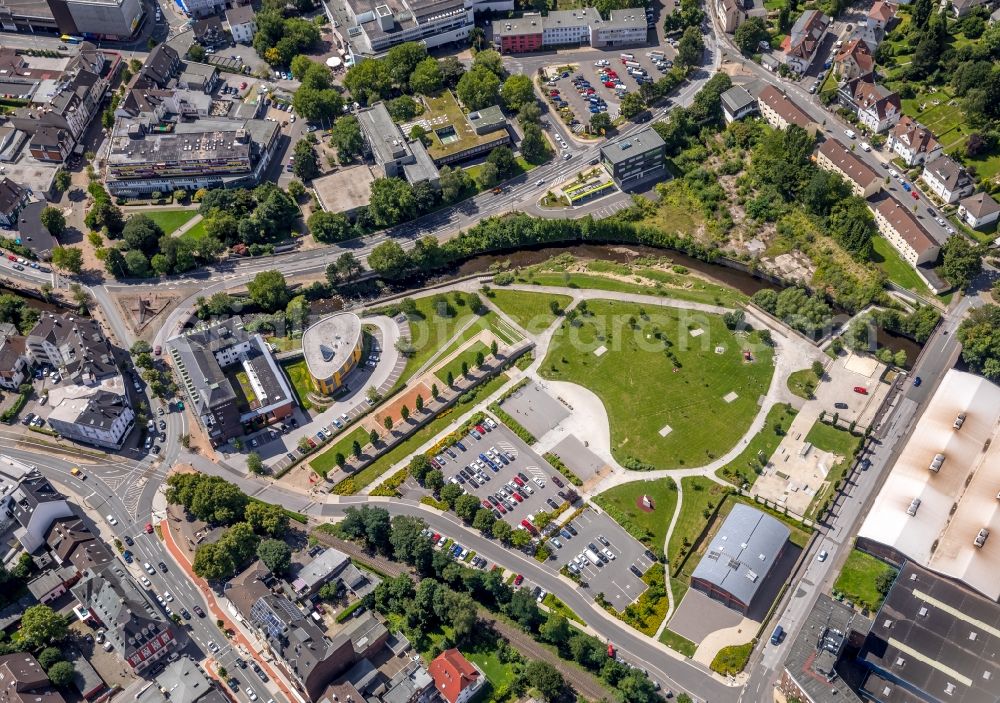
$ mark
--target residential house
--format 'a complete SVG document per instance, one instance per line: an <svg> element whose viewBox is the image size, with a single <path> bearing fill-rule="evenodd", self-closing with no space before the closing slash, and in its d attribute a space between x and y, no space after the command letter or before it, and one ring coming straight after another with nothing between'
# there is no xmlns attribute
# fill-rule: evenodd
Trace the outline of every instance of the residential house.
<svg viewBox="0 0 1000 703"><path fill-rule="evenodd" d="M174 624L163 618L160 610L153 605L146 593L129 574L120 576L114 568L105 568L99 571L88 570L81 581L71 589L80 604L105 631L106 636L115 648L119 657L128 663L134 673L139 674L164 657L178 645L173 632Z"/></svg>
<svg viewBox="0 0 1000 703"><path fill-rule="evenodd" d="M176 50L168 44L160 43L148 55L142 67L132 80L129 88L167 88L173 78L180 72L182 65L180 57Z"/></svg>
<svg viewBox="0 0 1000 703"><path fill-rule="evenodd" d="M863 40L873 52L881 45L885 38L885 31L870 23L858 23L850 33L846 36L846 41Z"/></svg>
<svg viewBox="0 0 1000 703"><path fill-rule="evenodd" d="M880 133L893 127L901 118L901 102L898 94L875 82L872 74L867 74L842 82L838 89L838 100L843 107L856 112L857 119L865 128L874 133Z"/></svg>
<svg viewBox="0 0 1000 703"><path fill-rule="evenodd" d="M104 335L99 323L95 320L67 313L47 313L42 316L27 336L26 343L28 354L36 364L47 365L59 370L63 377L84 385L95 385L102 379L119 374L110 343Z"/></svg>
<svg viewBox="0 0 1000 703"><path fill-rule="evenodd" d="M896 16L897 6L891 3L881 0L877 0L869 11L867 17L868 25L885 32Z"/></svg>
<svg viewBox="0 0 1000 703"><path fill-rule="evenodd" d="M958 19L966 16L974 9L981 6L986 6L990 4L991 0L951 0L951 7L954 14Z"/></svg>
<svg viewBox="0 0 1000 703"><path fill-rule="evenodd" d="M31 579L26 585L28 590L37 601L42 604L48 604L65 594L74 583L79 579L79 575L74 567L70 566L62 566L46 570Z"/></svg>
<svg viewBox="0 0 1000 703"><path fill-rule="evenodd" d="M759 112L757 101L743 86L735 86L725 91L720 97L724 115L725 124L729 124L750 115Z"/></svg>
<svg viewBox="0 0 1000 703"><path fill-rule="evenodd" d="M428 670L441 697L448 703L467 703L479 690L484 684L486 677L478 668L466 659L458 649L452 648L442 652L429 665Z"/></svg>
<svg viewBox="0 0 1000 703"><path fill-rule="evenodd" d="M844 44L834 57L834 73L841 80L850 80L873 73L875 65L875 59L869 46L862 39L855 39Z"/></svg>
<svg viewBox="0 0 1000 703"><path fill-rule="evenodd" d="M201 91L207 94L213 92L219 81L219 72L216 66L202 63L188 62L184 66L180 74L176 79L177 87L187 90L196 91Z"/></svg>
<svg viewBox="0 0 1000 703"><path fill-rule="evenodd" d="M29 201L29 192L7 177L3 177L0 181L0 225L8 229L16 229L19 214Z"/></svg>
<svg viewBox="0 0 1000 703"><path fill-rule="evenodd" d="M936 140L931 131L908 116L903 115L900 120L890 132L887 141L887 147L901 158L906 165L910 167L933 160L942 153L942 147Z"/></svg>
<svg viewBox="0 0 1000 703"><path fill-rule="evenodd" d="M88 571L99 571L114 561L114 556L108 546L94 534L80 517L72 515L54 520L45 537L45 542L56 563L63 567L71 568L80 577Z"/></svg>
<svg viewBox="0 0 1000 703"><path fill-rule="evenodd" d="M881 191L883 176L870 167L861 159L849 150L843 143L836 139L831 138L823 141L816 154L816 163L821 168L838 174L845 179L850 186L854 195L864 198L869 198Z"/></svg>
<svg viewBox="0 0 1000 703"><path fill-rule="evenodd" d="M11 323L0 323L0 387L15 391L27 378L30 371L30 362L28 358L25 343L25 338L17 333L17 329Z"/></svg>
<svg viewBox="0 0 1000 703"><path fill-rule="evenodd" d="M26 652L19 652L0 656L0 701L14 703L65 703L65 699L52 686L45 672L33 654Z"/></svg>
<svg viewBox="0 0 1000 703"><path fill-rule="evenodd" d="M784 63L792 70L798 73L805 73L810 66L822 41L828 30L830 23L830 19L818 10L806 10L799 17L781 44Z"/></svg>
<svg viewBox="0 0 1000 703"><path fill-rule="evenodd" d="M17 225L18 234L22 244L30 249L39 260L46 261L51 259L53 248L59 244L41 221L41 214L49 204L45 199L30 202L22 209Z"/></svg>
<svg viewBox="0 0 1000 703"><path fill-rule="evenodd" d="M209 678L192 658L182 657L168 664L154 680L154 684L143 688L133 700L137 703L225 703L231 699L214 686Z"/></svg>
<svg viewBox="0 0 1000 703"><path fill-rule="evenodd" d="M992 223L996 222L1000 213L1000 205L988 193L980 192L967 197L959 202L958 216L969 226L975 229L981 229Z"/></svg>
<svg viewBox="0 0 1000 703"><path fill-rule="evenodd" d="M53 522L59 519L73 516L73 511L65 496L58 492L47 479L35 469L30 469L21 479L12 495L11 511L19 526L15 530L14 534L25 550L30 553L34 552L45 543L46 536Z"/></svg>
<svg viewBox="0 0 1000 703"><path fill-rule="evenodd" d="M723 29L726 33L733 34L738 27L748 19L748 13L744 8L741 0L717 0L716 5L717 13Z"/></svg>
<svg viewBox="0 0 1000 703"><path fill-rule="evenodd" d="M312 595L323 585L334 579L338 575L350 564L350 558L345 553L333 548L327 548L299 571L291 586L299 596Z"/></svg>
<svg viewBox="0 0 1000 703"><path fill-rule="evenodd" d="M192 32L196 42L203 46L213 48L224 44L228 45L229 41L228 35L223 27L221 19L218 16L212 15L202 19L196 20L192 26Z"/></svg>
<svg viewBox="0 0 1000 703"><path fill-rule="evenodd" d="M256 15L251 5L235 6L226 12L226 18L233 41L245 44L250 44L257 30L256 19Z"/></svg>
<svg viewBox="0 0 1000 703"><path fill-rule="evenodd" d="M778 129L786 129L789 125L794 124L815 135L820 130L820 126L794 102L785 94L772 85L767 85L758 96L758 104L761 114L770 125Z"/></svg>
<svg viewBox="0 0 1000 703"><path fill-rule="evenodd" d="M953 203L966 196L971 195L974 190L974 183L965 168L947 155L940 155L932 161L926 162L920 177L931 191L946 203Z"/></svg>
<svg viewBox="0 0 1000 703"><path fill-rule="evenodd" d="M932 262L936 260L940 247L919 222L910 210L899 203L896 199L887 197L878 202L872 210L878 230L911 266Z"/></svg>
<svg viewBox="0 0 1000 703"><path fill-rule="evenodd" d="M67 159L73 148L74 141L70 132L62 128L48 125L38 125L33 132L27 132L30 136L29 151L34 158L40 161L61 163Z"/></svg>

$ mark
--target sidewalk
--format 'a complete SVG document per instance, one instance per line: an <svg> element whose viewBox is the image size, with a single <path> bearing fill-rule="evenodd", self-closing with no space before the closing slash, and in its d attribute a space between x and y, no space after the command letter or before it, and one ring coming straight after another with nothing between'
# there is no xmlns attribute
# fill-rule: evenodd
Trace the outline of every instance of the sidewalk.
<svg viewBox="0 0 1000 703"><path fill-rule="evenodd" d="M235 644L240 644L247 652L256 652L254 645L242 632L240 627L231 619L224 608L220 607L214 593L204 580L194 574L183 552L174 541L170 520L166 519L159 523L163 537L164 544L176 563L182 568L187 576L202 592L208 607L208 612L218 620L222 620L226 629L232 630L235 634L231 641ZM265 659L257 658L258 662L276 684L289 701L301 700L301 695L294 693L285 683L283 672L281 676ZM206 669L210 670L208 664L215 664L210 657L206 663Z"/></svg>

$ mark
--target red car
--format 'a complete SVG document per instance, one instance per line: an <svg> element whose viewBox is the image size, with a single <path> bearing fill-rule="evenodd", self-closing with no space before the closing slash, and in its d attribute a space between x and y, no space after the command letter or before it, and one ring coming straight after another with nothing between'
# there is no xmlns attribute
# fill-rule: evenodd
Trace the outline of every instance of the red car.
<svg viewBox="0 0 1000 703"><path fill-rule="evenodd" d="M475 428L478 432L484 435L488 432L487 431L484 427L483 425L476 425Z"/></svg>
<svg viewBox="0 0 1000 703"><path fill-rule="evenodd" d="M506 508L502 504L498 504L496 507L501 513L502 514L506 514L507 512Z"/></svg>
<svg viewBox="0 0 1000 703"><path fill-rule="evenodd" d="M916 200L919 200L919 196L916 190L914 190L910 192L912 198Z"/></svg>
<svg viewBox="0 0 1000 703"><path fill-rule="evenodd" d="M512 493L512 498L517 501L516 502L520 503L524 500L520 494L515 492L516 493Z"/></svg>
<svg viewBox="0 0 1000 703"><path fill-rule="evenodd" d="M523 575L519 574L515 577L514 582L513 582L515 586L520 586L523 582L524 578Z"/></svg>
<svg viewBox="0 0 1000 703"><path fill-rule="evenodd" d="M854 387L853 391L862 395L868 395L868 391L865 387L859 386L855 387Z"/></svg>
<svg viewBox="0 0 1000 703"><path fill-rule="evenodd" d="M17 262L17 257L13 255L8 255L7 258L11 261Z"/></svg>
<svg viewBox="0 0 1000 703"><path fill-rule="evenodd" d="M533 534L537 534L537 530L533 524L526 519L522 519L520 523L525 529Z"/></svg>
<svg viewBox="0 0 1000 703"><path fill-rule="evenodd" d="M611 88L615 88L615 83L611 81L607 81L605 82L604 83L605 87Z"/></svg>
<svg viewBox="0 0 1000 703"><path fill-rule="evenodd" d="M153 533L154 529L151 523L147 522L145 525L144 529L147 534L149 534Z"/></svg>
<svg viewBox="0 0 1000 703"><path fill-rule="evenodd" d="M519 477L514 475L513 480L517 485L522 487L525 485L524 481L519 478Z"/></svg>
<svg viewBox="0 0 1000 703"><path fill-rule="evenodd" d="M486 509L487 510L492 510L493 507L488 501L484 500L481 503L482 507Z"/></svg>
<svg viewBox="0 0 1000 703"><path fill-rule="evenodd" d="M440 533L434 533L431 541L435 543L439 541L441 537Z"/></svg>
<svg viewBox="0 0 1000 703"><path fill-rule="evenodd" d="M608 645L607 652L607 656L610 658L615 658L616 654L615 648L614 648L613 644L609 642Z"/></svg>

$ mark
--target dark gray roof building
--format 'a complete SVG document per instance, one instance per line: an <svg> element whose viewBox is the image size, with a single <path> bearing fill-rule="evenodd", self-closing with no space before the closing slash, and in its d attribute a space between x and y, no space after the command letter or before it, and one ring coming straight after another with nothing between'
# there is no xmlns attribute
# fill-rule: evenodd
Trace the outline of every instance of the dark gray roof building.
<svg viewBox="0 0 1000 703"><path fill-rule="evenodd" d="M720 97L724 113L725 122L729 123L741 119L745 116L757 111L757 100L747 89L741 86L734 86L722 93Z"/></svg>
<svg viewBox="0 0 1000 703"><path fill-rule="evenodd" d="M622 137L606 143L601 148L601 158L617 183L624 190L666 178L667 174L665 163L665 142L652 128L646 128L630 136Z"/></svg>
<svg viewBox="0 0 1000 703"><path fill-rule="evenodd" d="M0 656L0 701L7 703L64 703L65 699L52 687L46 674L37 660L31 653L21 652Z"/></svg>
<svg viewBox="0 0 1000 703"><path fill-rule="evenodd" d="M97 321L71 314L56 314L50 313L42 316L27 336L26 345L31 356L36 363L49 365L62 371L64 376L79 384L92 385L97 381L118 374L110 343L104 335Z"/></svg>
<svg viewBox="0 0 1000 703"><path fill-rule="evenodd" d="M153 685L146 688L134 699L137 703L170 703L174 702L193 703L205 701L205 696L215 690L210 680L191 658L182 657L167 665L162 673L156 676Z"/></svg>
<svg viewBox="0 0 1000 703"><path fill-rule="evenodd" d="M855 652L857 646L856 642L864 637L871 625L871 621L845 605L821 593L794 641L789 645L782 675L777 686L787 698L795 697L810 703L860 703L860 699L847 683L840 672L851 667L858 669L858 665L843 656L850 639L855 637Z"/></svg>
<svg viewBox="0 0 1000 703"><path fill-rule="evenodd" d="M40 220L41 213L49 204L44 201L39 201L24 204L14 223L23 245L29 248L37 258L43 261L48 261L51 257L53 248L59 244Z"/></svg>
<svg viewBox="0 0 1000 703"><path fill-rule="evenodd" d="M963 587L955 582L938 576L908 561L902 568L877 615L859 657L872 672L863 685L864 692L880 703L936 703L947 701L966 703L996 703L1000 689L1000 605Z"/></svg>
<svg viewBox="0 0 1000 703"><path fill-rule="evenodd" d="M749 610L754 598L765 582L771 570L783 554L790 532L780 521L761 511L738 502L733 507L691 576L691 586L730 607L745 613Z"/></svg>
<svg viewBox="0 0 1000 703"><path fill-rule="evenodd" d="M27 204L28 198L28 192L9 178L3 177L0 181L0 225L9 228L15 228L19 219L18 215ZM0 87L0 93L4 89Z"/></svg>
<svg viewBox="0 0 1000 703"><path fill-rule="evenodd" d="M173 632L173 626L153 604L130 576L126 576L118 567L107 567L98 572L88 571L81 582L71 589L77 599L106 630L106 635L122 658L138 673L165 656L176 644Z"/></svg>
<svg viewBox="0 0 1000 703"><path fill-rule="evenodd" d="M15 531L15 535L28 553L33 552L44 543L46 534L55 520L73 515L72 510L64 495L58 492L48 480L35 469L31 469L21 479L19 484L12 495L11 513L20 526Z"/></svg>

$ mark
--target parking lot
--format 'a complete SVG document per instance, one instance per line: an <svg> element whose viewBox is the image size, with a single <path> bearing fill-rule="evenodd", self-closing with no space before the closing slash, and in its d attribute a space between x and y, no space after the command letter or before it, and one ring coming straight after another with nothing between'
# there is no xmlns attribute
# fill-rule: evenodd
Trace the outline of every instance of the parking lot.
<svg viewBox="0 0 1000 703"><path fill-rule="evenodd" d="M613 519L588 507L549 541L560 544L553 551L554 559L560 568L574 563L578 565L581 584L586 583L591 596L601 593L619 612L639 598L647 586L640 576L655 562L644 546L632 537ZM587 550L599 554L596 560L587 554Z"/></svg>
<svg viewBox="0 0 1000 703"><path fill-rule="evenodd" d="M446 481L455 480L469 493L476 496L498 515L514 527L523 527L522 521L530 521L530 517L540 512L550 512L565 501L559 494L568 495L571 489L557 472L503 424L497 423L495 428L482 427L489 430L478 439L470 434L460 441L465 450L456 444L434 459L441 463ZM504 454L507 464L500 460L492 462L499 469L493 469L480 457L491 450ZM477 460L484 464L475 472L468 467L476 464Z"/></svg>
<svg viewBox="0 0 1000 703"><path fill-rule="evenodd" d="M675 51L668 45L663 50L640 51L618 54L608 53L608 58L579 66L573 71L565 71L546 83L544 88L549 99L560 108L560 99L581 123L588 123L594 113L591 108L604 109L613 120L618 114L620 101L627 93L638 91L642 82L656 82L672 64ZM662 54L661 69L651 55L658 51ZM558 91L558 95L551 95L553 91Z"/></svg>

